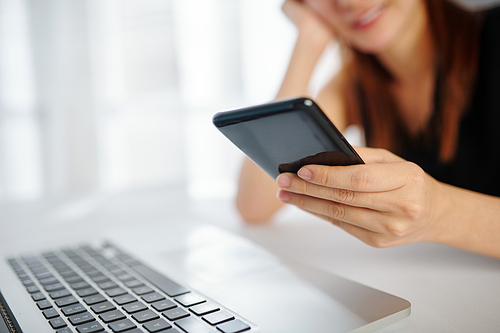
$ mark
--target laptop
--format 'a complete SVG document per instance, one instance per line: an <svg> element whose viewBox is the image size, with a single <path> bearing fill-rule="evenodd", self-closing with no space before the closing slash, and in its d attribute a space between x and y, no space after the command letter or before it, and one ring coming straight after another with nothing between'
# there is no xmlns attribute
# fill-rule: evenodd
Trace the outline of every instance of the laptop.
<svg viewBox="0 0 500 333"><path fill-rule="evenodd" d="M128 333L149 332L175 333L190 332L223 332L227 333L250 332L372 332L409 316L411 304L406 300L289 259L279 258L253 242L221 228L188 218L178 218L151 226L138 224L100 233L98 237L75 233L59 227L42 238L21 240L8 247L2 245L0 265L0 333L13 333L124 332Z"/></svg>

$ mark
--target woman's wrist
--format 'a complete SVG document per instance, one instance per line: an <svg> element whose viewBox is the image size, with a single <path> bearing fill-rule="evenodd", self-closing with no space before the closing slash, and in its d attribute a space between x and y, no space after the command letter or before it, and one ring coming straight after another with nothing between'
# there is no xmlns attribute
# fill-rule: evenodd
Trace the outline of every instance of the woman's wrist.
<svg viewBox="0 0 500 333"><path fill-rule="evenodd" d="M500 249L497 244L500 244L500 199L498 198L474 192L449 185L443 183L439 183L441 188L440 193L439 200L436 204L440 210L434 219L435 229L428 241L454 247L473 252L498 258L500 258Z"/></svg>
<svg viewBox="0 0 500 333"><path fill-rule="evenodd" d="M434 183L432 192L434 194L431 200L431 227L424 241L436 243L446 244L455 237L454 235L457 231L456 226L450 217L453 213L454 209L453 207L455 202L453 190L454 188L431 178Z"/></svg>
<svg viewBox="0 0 500 333"><path fill-rule="evenodd" d="M308 96L308 85L317 62L329 41L331 41L331 36L321 35L317 34L316 37L312 37L311 31L306 31L302 29L297 37L295 46L286 74L276 98L283 98L291 96Z"/></svg>
<svg viewBox="0 0 500 333"><path fill-rule="evenodd" d="M313 48L322 52L327 45L334 40L334 33L330 30L324 27L318 27L319 24L304 24L298 28L298 34L297 41L304 41L304 43Z"/></svg>

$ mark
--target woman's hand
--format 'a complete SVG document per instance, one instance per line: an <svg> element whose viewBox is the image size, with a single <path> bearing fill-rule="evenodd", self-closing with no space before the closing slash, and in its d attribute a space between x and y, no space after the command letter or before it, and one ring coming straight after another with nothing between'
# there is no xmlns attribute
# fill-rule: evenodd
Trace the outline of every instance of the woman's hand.
<svg viewBox="0 0 500 333"><path fill-rule="evenodd" d="M439 233L441 216L445 206L442 184L431 177L415 164L408 162L385 150L368 148L357 148L358 152L365 161L366 165L342 166L331 166L309 165L302 167L297 174L281 174L277 179L277 183L280 188L277 195L280 200L294 205L331 222L368 244L377 247L386 247L421 241L435 241Z"/></svg>
<svg viewBox="0 0 500 333"><path fill-rule="evenodd" d="M314 11L302 1L298 0L287 0L282 4L282 9L285 14L297 27L299 31L299 34L304 33L308 35L312 39L327 42L333 39L334 34L332 29L328 27Z"/></svg>

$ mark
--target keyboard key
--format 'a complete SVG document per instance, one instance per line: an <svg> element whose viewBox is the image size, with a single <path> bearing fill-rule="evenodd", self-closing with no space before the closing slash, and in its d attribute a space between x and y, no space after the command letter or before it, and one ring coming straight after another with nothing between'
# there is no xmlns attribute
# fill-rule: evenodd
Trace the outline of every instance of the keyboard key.
<svg viewBox="0 0 500 333"><path fill-rule="evenodd" d="M31 263L38 263L40 262L36 256L32 255L23 255L22 257L22 261L23 259L25 263L29 265Z"/></svg>
<svg viewBox="0 0 500 333"><path fill-rule="evenodd" d="M207 301L203 298L197 295L190 293L175 297L175 301L186 307L188 307L206 302Z"/></svg>
<svg viewBox="0 0 500 333"><path fill-rule="evenodd" d="M31 279L27 278L29 279L22 280L23 285L26 287L33 286L34 284L34 283Z"/></svg>
<svg viewBox="0 0 500 333"><path fill-rule="evenodd" d="M66 268L69 268L67 264L61 260L56 260L51 262L52 266L57 270L62 270L63 268L66 272Z"/></svg>
<svg viewBox="0 0 500 333"><path fill-rule="evenodd" d="M66 282L70 284L79 282L83 282L84 280L80 276L76 275L72 276L70 276L66 278L65 279Z"/></svg>
<svg viewBox="0 0 500 333"><path fill-rule="evenodd" d="M43 293L39 292L37 293L35 293L31 295L31 296L34 301L38 301L45 300L46 298Z"/></svg>
<svg viewBox="0 0 500 333"><path fill-rule="evenodd" d="M59 318L49 319L49 324L55 329L61 328L67 326L67 325L63 319Z"/></svg>
<svg viewBox="0 0 500 333"><path fill-rule="evenodd" d="M103 290L114 288L117 288L118 286L117 284L111 281L109 281L107 282L99 283L98 286Z"/></svg>
<svg viewBox="0 0 500 333"><path fill-rule="evenodd" d="M168 322L163 319L159 319L152 321L145 324L143 326L148 332L153 333L169 329L172 327Z"/></svg>
<svg viewBox="0 0 500 333"><path fill-rule="evenodd" d="M108 325L111 330L116 333L122 332L128 330L132 328L136 328L137 327L131 320L127 319L125 320L113 323Z"/></svg>
<svg viewBox="0 0 500 333"><path fill-rule="evenodd" d="M202 316L219 310L220 308L215 305L216 304L208 303L203 303L189 308L189 310L198 316Z"/></svg>
<svg viewBox="0 0 500 333"><path fill-rule="evenodd" d="M20 265L17 261L17 260L13 258L10 258L7 260L9 263L13 268L20 267Z"/></svg>
<svg viewBox="0 0 500 333"><path fill-rule="evenodd" d="M41 301L37 303L37 307L38 306L40 310L44 310L52 307L51 303L47 300L43 300L45 301Z"/></svg>
<svg viewBox="0 0 500 333"><path fill-rule="evenodd" d="M132 303L124 305L123 308L129 314L137 312L144 310L146 310L148 307L142 303L137 301L137 302Z"/></svg>
<svg viewBox="0 0 500 333"><path fill-rule="evenodd" d="M28 292L28 293L33 294L31 293L36 293L40 292L39 288L36 286L30 286L26 288Z"/></svg>
<svg viewBox="0 0 500 333"><path fill-rule="evenodd" d="M114 269L110 269L110 271L113 275L118 276L127 274L127 272L119 268L112 268Z"/></svg>
<svg viewBox="0 0 500 333"><path fill-rule="evenodd" d="M230 320L234 319L234 316L233 316L227 312L222 310L205 316L203 318L205 321L212 325L216 325L224 322Z"/></svg>
<svg viewBox="0 0 500 333"><path fill-rule="evenodd" d="M103 283L112 281L106 276L100 273L100 275L92 276L91 278L93 282L98 283Z"/></svg>
<svg viewBox="0 0 500 333"><path fill-rule="evenodd" d="M190 290L178 284L159 273L146 266L142 265L136 265L131 268L133 269L162 291L168 295L172 297L178 296L182 294L188 293Z"/></svg>
<svg viewBox="0 0 500 333"><path fill-rule="evenodd" d="M61 329L60 329L55 332L57 333L74 333L70 328L66 327Z"/></svg>
<svg viewBox="0 0 500 333"><path fill-rule="evenodd" d="M13 270L14 270L16 274L20 275L22 274L26 274L26 272L20 265L13 268Z"/></svg>
<svg viewBox="0 0 500 333"><path fill-rule="evenodd" d="M119 267L112 263L107 263L103 266L108 270L110 271L113 270L120 269Z"/></svg>
<svg viewBox="0 0 500 333"><path fill-rule="evenodd" d="M78 274L76 272L72 270L67 270L69 271L66 271L62 273L60 273L61 276L66 279L67 278L74 276L78 276Z"/></svg>
<svg viewBox="0 0 500 333"><path fill-rule="evenodd" d="M82 289L77 291L77 293L81 298L88 296L98 294L98 292L93 288L85 288L87 289Z"/></svg>
<svg viewBox="0 0 500 333"><path fill-rule="evenodd" d="M139 287L132 289L133 292L138 295L142 295L153 292L154 290L151 288L147 286L141 286L143 287Z"/></svg>
<svg viewBox="0 0 500 333"><path fill-rule="evenodd" d="M56 305L59 307L63 307L74 304L78 303L78 300L73 296L69 296L67 297L55 300Z"/></svg>
<svg viewBox="0 0 500 333"><path fill-rule="evenodd" d="M51 277L49 277L41 279L38 281L43 285L45 285L57 283L59 282L59 280L53 276Z"/></svg>
<svg viewBox="0 0 500 333"><path fill-rule="evenodd" d="M216 326L218 327L216 328L224 333L237 333L245 331L250 329L251 327L240 320L238 319Z"/></svg>
<svg viewBox="0 0 500 333"><path fill-rule="evenodd" d="M43 273L39 273L35 274L35 277L40 280L40 279L52 277L54 276L49 272L41 272Z"/></svg>
<svg viewBox="0 0 500 333"><path fill-rule="evenodd" d="M175 325L179 327L186 332L191 333L208 333L213 332L213 331L210 326L199 321L197 318L193 317L187 317L189 318L184 318L179 320L175 322Z"/></svg>
<svg viewBox="0 0 500 333"><path fill-rule="evenodd" d="M162 312L166 310L172 309L177 307L177 305L173 302L169 300L162 300L164 301L159 301L152 304L152 307L157 310L157 311Z"/></svg>
<svg viewBox="0 0 500 333"><path fill-rule="evenodd" d="M133 296L129 294L127 294L120 296L116 297L113 299L118 305L122 305L137 301L137 299Z"/></svg>
<svg viewBox="0 0 500 333"><path fill-rule="evenodd" d="M118 254L117 253L116 258L117 258L122 261L134 260L133 259L130 255L129 255L125 253L122 252Z"/></svg>
<svg viewBox="0 0 500 333"><path fill-rule="evenodd" d="M74 326L79 325L90 322L95 320L94 316L90 313L86 311L82 313L70 316L68 319Z"/></svg>
<svg viewBox="0 0 500 333"><path fill-rule="evenodd" d="M132 280L136 279L131 275L129 274L121 274L123 275L118 275L116 276L118 280L122 281L123 282L129 281Z"/></svg>
<svg viewBox="0 0 500 333"><path fill-rule="evenodd" d="M123 284L129 288L134 288L139 287L144 285L144 283L138 280L134 279L135 280L128 281Z"/></svg>
<svg viewBox="0 0 500 333"><path fill-rule="evenodd" d="M106 298L99 294L97 295L90 296L83 298L84 302L88 305L92 305L106 301Z"/></svg>
<svg viewBox="0 0 500 333"><path fill-rule="evenodd" d="M61 274L68 272L72 272L73 270L68 266L65 266L57 268L56 269L60 275Z"/></svg>
<svg viewBox="0 0 500 333"><path fill-rule="evenodd" d="M45 285L44 288L47 292L49 292L64 289L64 286L60 283L53 283L55 284Z"/></svg>
<svg viewBox="0 0 500 333"><path fill-rule="evenodd" d="M54 291L49 293L49 295L52 299L56 299L68 296L72 295L71 294L67 289L61 289L63 290Z"/></svg>
<svg viewBox="0 0 500 333"><path fill-rule="evenodd" d="M152 293L148 294L147 294L141 297L145 302L150 303L157 301L159 301L165 299L165 296L157 292Z"/></svg>
<svg viewBox="0 0 500 333"><path fill-rule="evenodd" d="M72 289L77 290L87 288L91 287L90 286L87 282L83 281L78 282L72 283L71 282L70 286Z"/></svg>
<svg viewBox="0 0 500 333"><path fill-rule="evenodd" d="M119 287L115 288L106 290L106 294L111 297L114 297L122 295L127 294L127 293L123 288Z"/></svg>
<svg viewBox="0 0 500 333"><path fill-rule="evenodd" d="M97 314L116 309L116 308L111 302L107 301L105 302L96 304L96 305L91 306L92 311L93 311Z"/></svg>
<svg viewBox="0 0 500 333"><path fill-rule="evenodd" d="M89 276L91 279L99 277L102 278L102 277L107 278L107 277L102 274L103 273L95 269L94 270L88 271L85 272L87 276Z"/></svg>
<svg viewBox="0 0 500 333"><path fill-rule="evenodd" d="M97 322L90 322L85 324L77 326L76 328L79 333L92 333L104 331L104 329L101 324L100 324Z"/></svg>
<svg viewBox="0 0 500 333"><path fill-rule="evenodd" d="M79 265L78 263L79 268L86 273L90 272L94 272L96 269L91 265L87 262L82 261Z"/></svg>
<svg viewBox="0 0 500 333"><path fill-rule="evenodd" d="M113 263L110 261L106 259L102 261L101 264L108 269L116 268L117 266Z"/></svg>
<svg viewBox="0 0 500 333"><path fill-rule="evenodd" d="M162 313L163 316L172 321L177 320L182 318L187 317L190 315L188 312L181 308L176 308L174 309L168 310Z"/></svg>
<svg viewBox="0 0 500 333"><path fill-rule="evenodd" d="M59 313L55 309L51 308L53 309L48 309L43 311L43 315L44 315L46 319L50 319L54 318L59 317Z"/></svg>
<svg viewBox="0 0 500 333"><path fill-rule="evenodd" d="M86 308L82 305L80 303L76 303L78 304L67 306L68 307L63 307L61 310L65 316L68 316L85 312L86 310Z"/></svg>
<svg viewBox="0 0 500 333"><path fill-rule="evenodd" d="M43 267L39 267L41 268L37 268L31 269L32 273L36 275L36 274L43 273L50 273L49 270Z"/></svg>
<svg viewBox="0 0 500 333"><path fill-rule="evenodd" d="M40 262L35 262L33 263L29 263L28 266L30 269L42 268L46 267Z"/></svg>
<svg viewBox="0 0 500 333"><path fill-rule="evenodd" d="M132 315L132 318L138 322L141 323L143 323L150 320L157 319L159 318L158 314L157 314L151 310L147 310L145 311L139 312Z"/></svg>
<svg viewBox="0 0 500 333"><path fill-rule="evenodd" d="M118 320L124 319L127 317L119 310L115 310L113 311L107 312L100 315L99 316L103 322L107 323L112 322Z"/></svg>

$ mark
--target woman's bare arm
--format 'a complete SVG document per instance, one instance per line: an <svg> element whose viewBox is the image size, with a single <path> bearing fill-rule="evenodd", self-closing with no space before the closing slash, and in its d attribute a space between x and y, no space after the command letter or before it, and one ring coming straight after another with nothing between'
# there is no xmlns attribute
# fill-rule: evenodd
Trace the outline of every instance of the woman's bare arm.
<svg viewBox="0 0 500 333"><path fill-rule="evenodd" d="M298 28L298 34L294 50L285 76L276 98L278 99L296 96L307 96L309 83L314 69L319 58L328 44L334 38L331 30L323 24L313 12L306 8L304 4L294 0L286 0L283 6L283 11ZM244 220L254 222L261 222L268 221L283 204L276 198L277 186L274 180L272 179L252 161L246 158L244 162L240 173L238 191L236 200L237 208Z"/></svg>

